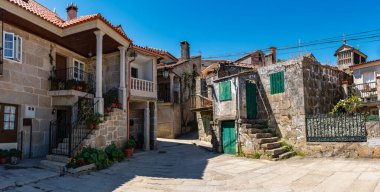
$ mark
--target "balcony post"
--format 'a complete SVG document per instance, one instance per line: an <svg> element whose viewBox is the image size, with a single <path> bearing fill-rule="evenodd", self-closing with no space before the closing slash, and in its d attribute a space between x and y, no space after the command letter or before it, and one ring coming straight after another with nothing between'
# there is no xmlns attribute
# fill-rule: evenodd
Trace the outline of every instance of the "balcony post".
<svg viewBox="0 0 380 192"><path fill-rule="evenodd" d="M171 73L169 74L170 78L170 102L173 103L174 103L174 73Z"/></svg>
<svg viewBox="0 0 380 192"><path fill-rule="evenodd" d="M344 91L343 97L345 100L348 96L348 81L344 80L346 81L342 81L342 87Z"/></svg>
<svg viewBox="0 0 380 192"><path fill-rule="evenodd" d="M125 110L126 110L127 106L126 97L126 89L125 84L126 86L125 73L126 72L125 69L126 61L125 57L126 53L126 47L122 46L119 46L118 48L120 51L120 78L119 95L119 101L122 105L122 109Z"/></svg>
<svg viewBox="0 0 380 192"><path fill-rule="evenodd" d="M380 76L377 76L376 79L376 85L377 97L377 101L380 101ZM379 111L379 119L380 117L380 106L377 106Z"/></svg>
<svg viewBox="0 0 380 192"><path fill-rule="evenodd" d="M99 30L94 32L96 36L96 91L95 100L97 103L98 113L100 114L104 114L104 100L102 96L102 71L102 59L103 49L102 51L103 45L103 37L105 33Z"/></svg>
<svg viewBox="0 0 380 192"><path fill-rule="evenodd" d="M146 106L144 110L144 150L146 151L150 150L150 114L149 101L147 101L146 104Z"/></svg>

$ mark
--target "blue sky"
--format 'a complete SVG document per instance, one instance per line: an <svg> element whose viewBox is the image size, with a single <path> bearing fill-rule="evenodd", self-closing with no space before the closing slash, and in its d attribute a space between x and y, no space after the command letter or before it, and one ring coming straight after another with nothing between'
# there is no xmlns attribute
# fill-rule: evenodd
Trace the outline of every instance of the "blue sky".
<svg viewBox="0 0 380 192"><path fill-rule="evenodd" d="M113 24L122 24L127 34L136 44L158 48L166 50L178 57L180 53L179 42L186 39L191 45L192 55L199 55L201 52L203 57L218 56L248 52L273 46L281 46L289 44L297 44L299 40L304 42L359 32L380 29L380 16L378 12L380 8L380 2L375 0L361 0L360 4L353 0L308 1L296 0L267 0L263 1L249 0L159 0L114 0L110 1L100 0L75 0L79 8L79 15L91 14L100 12ZM323 63L335 64L334 52L342 43L339 43L303 48L302 52L311 52ZM372 42L380 39L379 37L374 39L351 42L347 43L354 46L360 46L360 50L367 54L370 60L380 58L380 41ZM50 9L56 8L58 13L64 18L66 18L65 6L72 0L36 0ZM278 58L285 59L298 54L298 49L278 51ZM222 57L219 59L236 59L240 55L232 57ZM333 47L326 49L320 48Z"/></svg>

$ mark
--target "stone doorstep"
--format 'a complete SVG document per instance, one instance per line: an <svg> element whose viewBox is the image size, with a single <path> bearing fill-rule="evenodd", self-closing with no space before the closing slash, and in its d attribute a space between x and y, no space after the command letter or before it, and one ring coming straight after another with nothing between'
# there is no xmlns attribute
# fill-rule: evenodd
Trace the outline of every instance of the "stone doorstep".
<svg viewBox="0 0 380 192"><path fill-rule="evenodd" d="M268 150L265 151L275 157L279 156L279 155L287 152L287 151L286 147L279 147L281 148L276 148Z"/></svg>
<svg viewBox="0 0 380 192"><path fill-rule="evenodd" d="M290 151L279 155L278 158L281 159L287 159L296 155L297 154L293 151Z"/></svg>
<svg viewBox="0 0 380 192"><path fill-rule="evenodd" d="M66 163L59 162L48 160L42 160L40 163L39 167L43 168L44 169L50 170L58 173L62 173L66 171Z"/></svg>
<svg viewBox="0 0 380 192"><path fill-rule="evenodd" d="M248 128L246 129L252 128L256 128L260 129L265 127L261 124L242 124L241 126L244 128Z"/></svg>
<svg viewBox="0 0 380 192"><path fill-rule="evenodd" d="M270 138L265 138L257 139L257 140L259 144L270 143L276 142L280 139L277 137L272 137Z"/></svg>
<svg viewBox="0 0 380 192"><path fill-rule="evenodd" d="M66 156L58 155L48 155L46 156L47 160L59 162L64 163L68 163L70 159Z"/></svg>
<svg viewBox="0 0 380 192"><path fill-rule="evenodd" d="M250 134L248 135L252 138L260 139L258 138L271 138L273 135L270 133L257 133L255 134Z"/></svg>

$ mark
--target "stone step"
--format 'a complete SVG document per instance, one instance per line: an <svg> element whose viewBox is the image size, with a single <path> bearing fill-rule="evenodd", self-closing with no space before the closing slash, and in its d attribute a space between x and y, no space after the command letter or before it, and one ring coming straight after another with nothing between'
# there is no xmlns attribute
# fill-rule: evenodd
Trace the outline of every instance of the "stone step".
<svg viewBox="0 0 380 192"><path fill-rule="evenodd" d="M270 138L274 136L270 133L257 133L255 134L250 134L248 135L252 138L260 139L261 138Z"/></svg>
<svg viewBox="0 0 380 192"><path fill-rule="evenodd" d="M263 126L265 125L259 124L242 124L242 126L241 124L242 128L247 128L245 129L254 128L260 129L265 128L267 128Z"/></svg>
<svg viewBox="0 0 380 192"><path fill-rule="evenodd" d="M48 160L41 160L39 166L41 168L49 170L60 173L64 173L66 170L66 163L59 162Z"/></svg>
<svg viewBox="0 0 380 192"><path fill-rule="evenodd" d="M279 147L281 148L276 148L268 150L266 150L266 153L268 153L272 155L274 157L278 157L279 155L287 152L287 148L285 147Z"/></svg>
<svg viewBox="0 0 380 192"><path fill-rule="evenodd" d="M275 129L273 128L247 128L247 132L248 134L263 133L275 133Z"/></svg>
<svg viewBox="0 0 380 192"><path fill-rule="evenodd" d="M261 144L261 148L265 150L267 150L281 147L281 142L279 141L276 142L268 143Z"/></svg>
<svg viewBox="0 0 380 192"><path fill-rule="evenodd" d="M267 119L241 119L239 122L243 124L263 124L267 122Z"/></svg>
<svg viewBox="0 0 380 192"><path fill-rule="evenodd" d="M58 155L48 155L46 156L47 160L58 162L64 163L68 163L70 159L66 156Z"/></svg>
<svg viewBox="0 0 380 192"><path fill-rule="evenodd" d="M257 141L259 144L270 143L277 142L279 138L277 137L271 137L269 138L265 138L257 139Z"/></svg>
<svg viewBox="0 0 380 192"><path fill-rule="evenodd" d="M57 147L57 148L62 149L68 149L69 148L69 144L66 142L64 143L59 143ZM75 147L75 144L73 143L72 142L71 147Z"/></svg>
<svg viewBox="0 0 380 192"><path fill-rule="evenodd" d="M52 153L55 154L68 154L68 149L57 148L53 148L55 149L52 149Z"/></svg>
<svg viewBox="0 0 380 192"><path fill-rule="evenodd" d="M294 151L290 151L279 155L279 157L277 158L282 159L287 159L296 155L296 153Z"/></svg>

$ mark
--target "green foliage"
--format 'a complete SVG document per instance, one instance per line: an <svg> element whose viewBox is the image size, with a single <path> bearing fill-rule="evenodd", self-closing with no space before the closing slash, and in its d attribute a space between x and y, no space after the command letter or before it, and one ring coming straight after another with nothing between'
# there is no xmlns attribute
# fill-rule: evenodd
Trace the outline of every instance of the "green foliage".
<svg viewBox="0 0 380 192"><path fill-rule="evenodd" d="M93 163L96 165L97 169L104 169L110 166L110 161L106 152L104 151L89 147L83 147L80 153L75 157L71 159L67 166L67 167L72 168L81 167L79 166L88 165Z"/></svg>
<svg viewBox="0 0 380 192"><path fill-rule="evenodd" d="M124 155L122 151L114 144L114 143L110 145L105 148L105 151L108 156L108 158L112 161L117 162L115 161L119 162L123 160L124 159Z"/></svg>
<svg viewBox="0 0 380 192"><path fill-rule="evenodd" d="M113 102L116 100L118 100L118 94L119 94L117 89L116 88L112 88L114 89L111 89L104 94L103 93L104 103L105 107L111 107Z"/></svg>
<svg viewBox="0 0 380 192"><path fill-rule="evenodd" d="M357 112L358 107L361 103L359 97L355 96L351 96L346 99L342 100L341 100L334 106L331 113L333 114L346 113L352 114L353 113Z"/></svg>
<svg viewBox="0 0 380 192"><path fill-rule="evenodd" d="M103 122L101 118L102 118L102 115L98 113L91 112L88 117L87 122L88 127L91 123L93 124L95 128L101 123Z"/></svg>
<svg viewBox="0 0 380 192"><path fill-rule="evenodd" d="M22 152L20 150L16 149L10 149L9 152L9 156L12 157L17 157L21 158L22 154Z"/></svg>
<svg viewBox="0 0 380 192"><path fill-rule="evenodd" d="M259 154L261 153L255 152L252 154L246 156L249 158L256 159L260 159L261 155Z"/></svg>
<svg viewBox="0 0 380 192"><path fill-rule="evenodd" d="M282 140L281 145L286 148L287 151L294 151L294 149L292 145L284 141L283 142Z"/></svg>
<svg viewBox="0 0 380 192"><path fill-rule="evenodd" d="M303 151L296 151L296 155L301 157L305 157L306 155L307 154Z"/></svg>
<svg viewBox="0 0 380 192"><path fill-rule="evenodd" d="M183 76L184 83L185 87L191 88L190 87L191 83L194 78L194 72L188 71L184 71L182 76Z"/></svg>
<svg viewBox="0 0 380 192"><path fill-rule="evenodd" d="M0 158L4 158L9 157L9 151L8 150L4 150L0 149Z"/></svg>
<svg viewBox="0 0 380 192"><path fill-rule="evenodd" d="M137 145L135 140L134 137L131 136L127 142L125 143L124 148L127 149L134 149L136 146Z"/></svg>

